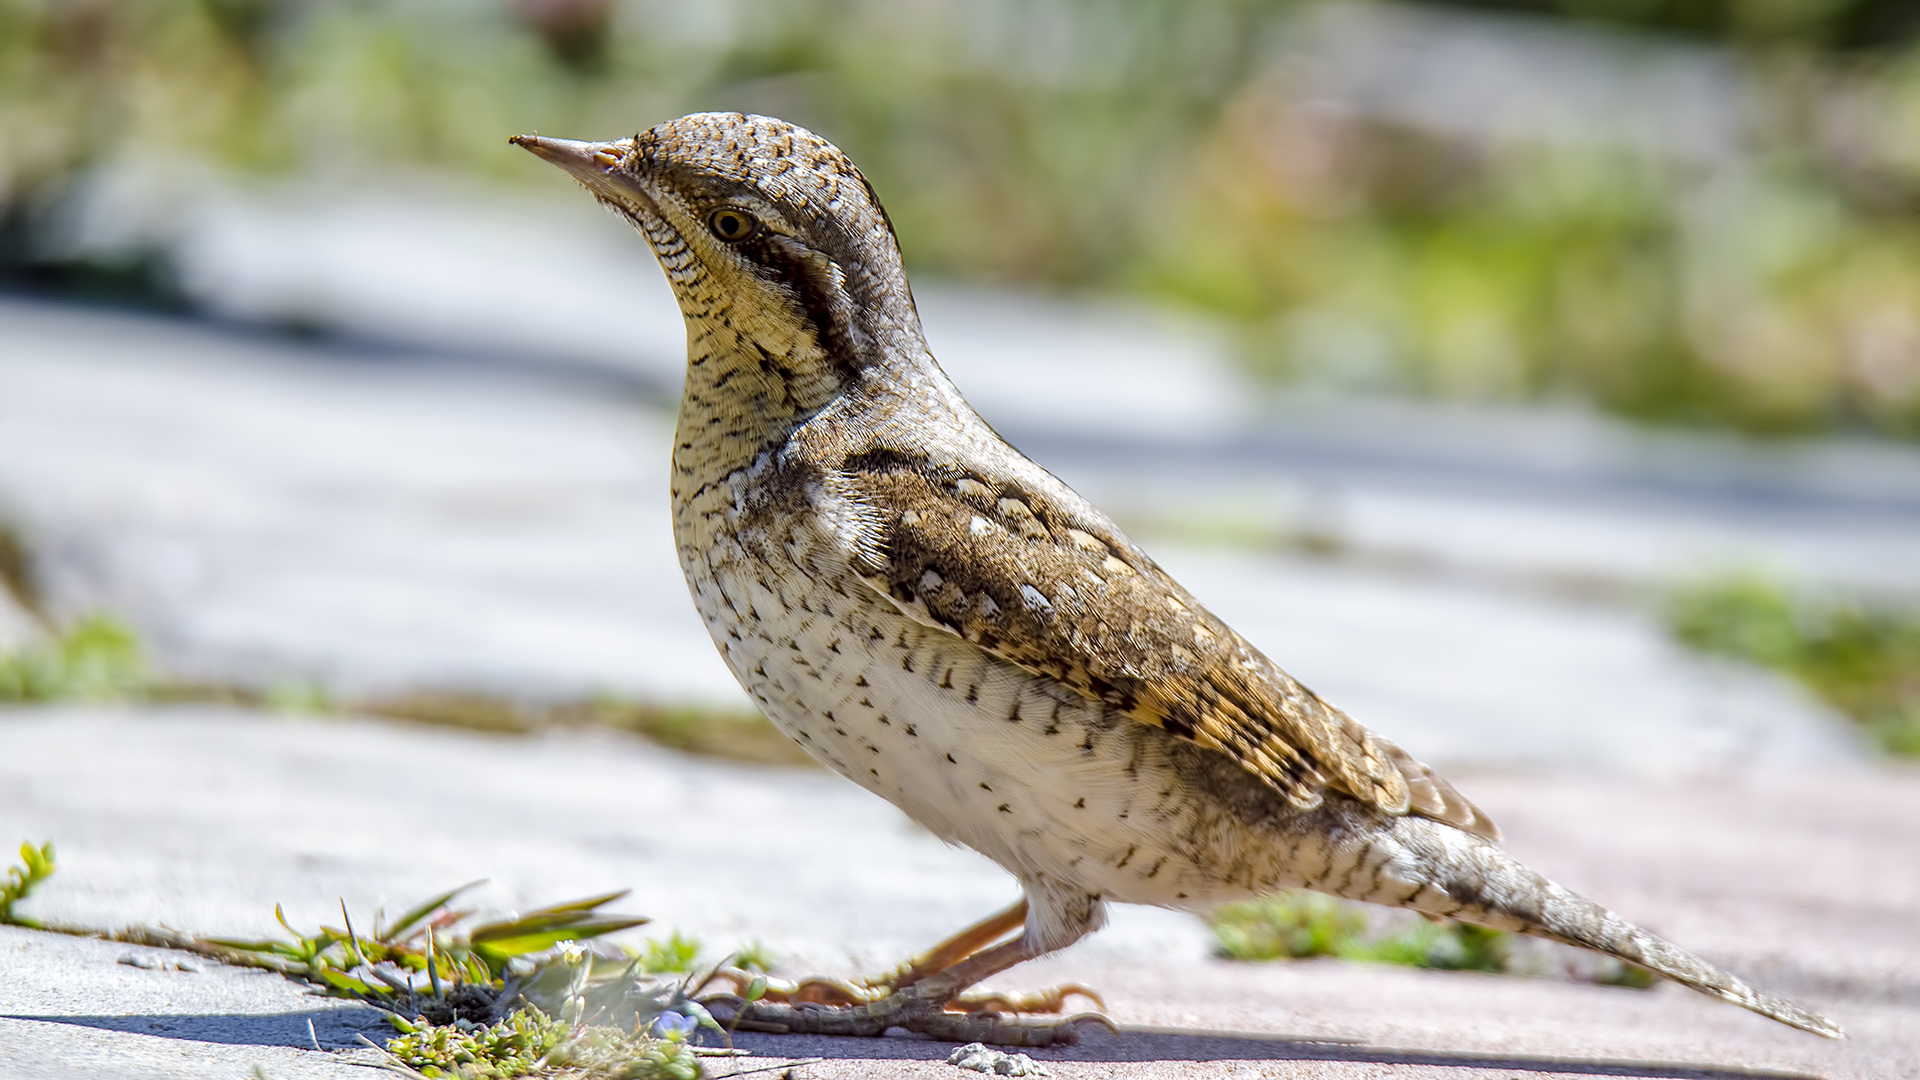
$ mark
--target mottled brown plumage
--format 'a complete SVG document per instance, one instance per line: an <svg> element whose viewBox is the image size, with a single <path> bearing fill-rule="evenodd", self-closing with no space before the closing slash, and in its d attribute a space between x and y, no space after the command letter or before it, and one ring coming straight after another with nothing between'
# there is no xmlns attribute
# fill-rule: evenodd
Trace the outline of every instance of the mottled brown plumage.
<svg viewBox="0 0 1920 1080"><path fill-rule="evenodd" d="M693 598L726 662L771 720L818 758L950 841L976 848L1018 877L1026 899L869 987L812 982L776 1002L728 1003L742 1022L829 1033L876 1034L898 1024L944 1037L1038 1044L1071 1037L1071 1026L945 1009L964 988L1015 963L1064 947L1101 925L1109 900L1193 909L1297 886L1563 940L1611 953L1806 1030L1838 1034L1830 1022L1753 989L1519 865L1496 847L1493 823L1429 769L1313 694L1210 613L1091 505L997 436L944 376L924 342L890 225L870 186L843 154L816 136L772 118L701 113L613 143L514 140L567 170L646 235L673 285L688 327L689 363L672 464L675 541ZM1059 1006L1059 995L991 1004Z"/></svg>
<svg viewBox="0 0 1920 1080"><path fill-rule="evenodd" d="M861 565L862 577L916 620L952 633L1034 674L1049 677L1134 719L1228 756L1302 810L1317 807L1329 786L1391 815L1412 810L1493 838L1492 823L1426 768L1314 695L1215 617L1096 511L1053 498L1045 485L1029 490L1005 476L878 450L862 450L844 459L834 482L850 502L873 508L872 557Z"/></svg>

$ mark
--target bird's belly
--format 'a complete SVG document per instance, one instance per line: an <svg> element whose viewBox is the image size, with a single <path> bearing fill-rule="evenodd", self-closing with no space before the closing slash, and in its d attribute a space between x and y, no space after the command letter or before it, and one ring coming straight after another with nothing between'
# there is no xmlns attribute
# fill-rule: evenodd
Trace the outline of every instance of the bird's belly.
<svg viewBox="0 0 1920 1080"><path fill-rule="evenodd" d="M1066 688L1006 663L958 637L914 622L861 582L773 575L749 560L702 561L688 573L697 605L732 671L773 722L817 759L896 806L944 839L974 848L1024 880L1042 877L1118 901L1195 908L1290 884L1268 837L1257 836L1180 774L1173 737L1126 719Z"/></svg>

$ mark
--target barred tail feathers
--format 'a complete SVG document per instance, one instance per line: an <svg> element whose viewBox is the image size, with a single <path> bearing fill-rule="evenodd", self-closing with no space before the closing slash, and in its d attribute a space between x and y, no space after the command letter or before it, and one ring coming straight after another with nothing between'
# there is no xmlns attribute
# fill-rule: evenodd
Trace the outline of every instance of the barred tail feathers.
<svg viewBox="0 0 1920 1080"><path fill-rule="evenodd" d="M1393 904L1433 915L1542 937L1606 953L1785 1024L1829 1038L1846 1038L1841 1028L1823 1016L1759 990L1526 867L1487 840L1441 823L1411 816L1392 819L1389 842L1382 836L1368 845L1382 873L1346 875L1350 887L1335 892L1353 899ZM1426 886L1405 900L1406 888L1417 880ZM1395 878L1400 896L1389 898ZM1354 887L1369 877L1365 890Z"/></svg>

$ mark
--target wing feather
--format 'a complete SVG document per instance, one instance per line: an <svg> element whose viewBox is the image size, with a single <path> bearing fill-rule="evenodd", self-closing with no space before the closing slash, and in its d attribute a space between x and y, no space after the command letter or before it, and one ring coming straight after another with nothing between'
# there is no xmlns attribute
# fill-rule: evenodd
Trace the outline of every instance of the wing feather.
<svg viewBox="0 0 1920 1080"><path fill-rule="evenodd" d="M864 580L916 620L948 631L1026 670L1053 679L1134 719L1229 756L1298 808L1315 807L1330 787L1392 814L1415 812L1485 835L1496 835L1491 821L1423 765L1310 692L1202 606L1105 519L1049 475L1012 480L989 469L938 468L888 455L835 471L829 484L833 494L861 506L880 532L855 565Z"/></svg>

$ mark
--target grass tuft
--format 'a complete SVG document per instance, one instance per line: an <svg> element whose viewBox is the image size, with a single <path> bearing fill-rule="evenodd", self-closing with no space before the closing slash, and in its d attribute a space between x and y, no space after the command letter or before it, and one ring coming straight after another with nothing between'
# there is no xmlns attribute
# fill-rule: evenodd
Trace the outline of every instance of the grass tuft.
<svg viewBox="0 0 1920 1080"><path fill-rule="evenodd" d="M477 923L452 904L475 883L444 891L387 921L382 915L356 923L342 902L340 926L297 930L277 905L274 913L288 937L263 939L199 937L161 928L134 926L112 931L41 923L18 916L13 907L55 871L52 843L21 846L22 863L0 887L0 923L194 953L226 964L263 969L312 985L329 995L358 1000L386 1011L397 1034L383 1047L396 1071L419 1077L489 1080L526 1076L594 1080L699 1080L702 1057L736 1052L693 1044L698 1029L728 1035L692 995L713 978L712 973L665 979L657 973L689 971L702 946L677 932L640 950L584 943L649 921L600 910L627 895L623 890L541 908L515 917Z"/></svg>
<svg viewBox="0 0 1920 1080"><path fill-rule="evenodd" d="M1668 598L1665 614L1668 627L1679 640L1694 648L1759 663L1800 681L1821 698L1858 721L1875 744L1895 756L1920 757L1920 613L1868 606L1841 597L1798 594L1761 576L1746 574L1704 580L1676 588Z"/></svg>
<svg viewBox="0 0 1920 1080"><path fill-rule="evenodd" d="M700 942L675 931L665 940L649 940L635 958L642 971L653 974L674 973L686 974L694 971L701 948Z"/></svg>

